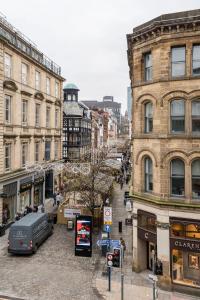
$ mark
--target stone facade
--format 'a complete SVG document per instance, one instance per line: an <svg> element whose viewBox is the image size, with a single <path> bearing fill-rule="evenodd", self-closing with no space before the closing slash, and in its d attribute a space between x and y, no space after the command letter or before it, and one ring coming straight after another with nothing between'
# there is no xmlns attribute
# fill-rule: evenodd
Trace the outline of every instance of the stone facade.
<svg viewBox="0 0 200 300"><path fill-rule="evenodd" d="M193 63L194 65L193 47L200 44L200 10L161 16L134 29L132 34L127 35L128 47L128 63L129 63L133 102L132 112L132 155L133 169L131 191L134 201L134 212L135 216L133 228L133 268L139 271L148 267L143 258L149 255L145 249L140 257L145 243L137 236L138 227L137 218L138 210L150 212L156 216L156 225L160 222L169 225L171 216L183 219L198 220L200 216L200 197L194 197L195 193L192 189L192 164L195 160L200 159L200 128L193 133L192 126L192 102L200 100L200 73L194 76ZM157 237L155 248L157 258L163 262L163 274L160 278L160 283L169 288L174 281L173 267L170 249L170 232L169 227L161 228L157 225L156 233ZM179 195L172 195L172 176L171 162L176 159L180 159L184 164L184 192ZM172 100L184 100L184 132L172 132ZM172 51L174 47L185 47L185 58L183 62L185 72L180 76L172 76L172 67L174 68L172 57ZM152 189L148 192L145 184L146 180L145 162L146 157L152 161ZM146 109L147 102L152 104L152 130L146 131L145 125ZM145 55L151 53L151 72L150 80L146 80ZM183 285L191 285L184 282Z"/></svg>
<svg viewBox="0 0 200 300"><path fill-rule="evenodd" d="M0 35L0 142L0 188L1 192L0 205L0 224L8 219L12 221L16 212L20 211L24 208L20 198L20 193L28 190L30 197L30 202L25 204L31 205L36 204L34 197L35 197L36 185L43 185L38 188L38 193L43 193L43 199L45 196L45 174L40 175L41 178L36 180L35 173L26 171L25 165L32 164L36 161L43 164L53 161L62 159L62 149L61 145L62 137L62 83L64 80L60 74L60 69L51 61L46 59L44 55L31 45L19 35L12 32L12 26L7 23L2 21L0 27L7 32L7 36ZM36 122L36 106L38 103L38 122ZM48 157L47 154L47 146L46 142L49 142ZM15 192L15 183L18 189ZM39 77L36 80L36 72ZM30 178L26 182L27 175ZM13 39L13 33L15 37L15 42Z"/></svg>

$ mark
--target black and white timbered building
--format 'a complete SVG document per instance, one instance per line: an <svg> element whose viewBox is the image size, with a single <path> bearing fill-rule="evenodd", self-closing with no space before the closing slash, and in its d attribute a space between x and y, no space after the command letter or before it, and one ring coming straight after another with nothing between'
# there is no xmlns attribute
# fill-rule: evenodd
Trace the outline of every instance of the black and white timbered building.
<svg viewBox="0 0 200 300"><path fill-rule="evenodd" d="M81 102L78 102L78 92L79 90L75 84L66 84L63 90L64 92L63 118L63 159L66 161L70 161L89 160L91 156L91 115L89 109L86 105Z"/></svg>

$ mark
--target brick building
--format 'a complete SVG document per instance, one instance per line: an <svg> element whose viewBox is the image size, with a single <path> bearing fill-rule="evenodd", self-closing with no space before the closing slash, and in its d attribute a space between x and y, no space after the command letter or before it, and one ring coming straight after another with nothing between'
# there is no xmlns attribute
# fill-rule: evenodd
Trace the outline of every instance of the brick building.
<svg viewBox="0 0 200 300"><path fill-rule="evenodd" d="M200 295L200 166L200 32L200 10L190 11L163 15L133 29L132 33L127 35L128 49L128 59L133 99L132 136L132 154L133 168L131 192L133 199L133 269L137 271L153 268L153 261L158 260L162 262L163 268L163 276L159 276L159 284L167 289L171 287Z"/></svg>
<svg viewBox="0 0 200 300"><path fill-rule="evenodd" d="M27 165L39 163L47 167L50 162L62 159L61 139L62 117L62 83L64 79L61 76L61 69L41 52L36 47L32 42L21 34L1 16L0 21L0 127L0 223L8 223L14 220L16 212L23 212L26 205L40 205L44 203L44 198L52 195L54 189L59 184L60 174L54 174L54 170L48 168L38 173L27 170Z"/></svg>

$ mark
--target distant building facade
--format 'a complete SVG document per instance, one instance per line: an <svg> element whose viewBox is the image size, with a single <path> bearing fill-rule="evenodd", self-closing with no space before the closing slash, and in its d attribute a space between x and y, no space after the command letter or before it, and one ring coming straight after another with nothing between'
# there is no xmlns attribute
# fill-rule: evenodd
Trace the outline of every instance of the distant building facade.
<svg viewBox="0 0 200 300"><path fill-rule="evenodd" d="M84 103L91 109L100 108L98 109L103 109L103 110L108 112L112 111L112 112L115 117L117 121L117 131L118 135L120 132L121 114L121 103L115 102L113 96L104 96L103 99L103 101L89 100L85 101L87 100L81 101Z"/></svg>
<svg viewBox="0 0 200 300"><path fill-rule="evenodd" d="M17 212L23 213L26 206L35 205L39 206L43 204L46 197L51 197L55 188L59 188L60 180L60 174L55 174L53 169L48 168L49 163L53 161L59 162L62 158L61 138L62 134L62 83L65 79L61 77L61 69L54 62L50 60L42 53L27 39L21 34L17 32L15 28L1 17L0 24L0 62L1 66L0 81L0 177L0 223L6 224L13 221ZM29 166L37 163L47 167L46 171L36 172L29 170Z"/></svg>
<svg viewBox="0 0 200 300"><path fill-rule="evenodd" d="M133 135L132 139L133 149L132 160L133 168L131 193L133 198L133 268L137 271L153 268L153 261L158 259L162 266L163 274L159 278L159 284L164 287L187 291L200 296L200 167L200 90L199 86L200 70L200 10L163 15L140 26L133 29L133 33L127 35L128 45L128 60L130 71L131 85L133 89L133 108L132 121Z"/></svg>
<svg viewBox="0 0 200 300"><path fill-rule="evenodd" d="M63 90L64 92L63 118L63 159L66 161L70 161L89 160L91 155L91 127L92 123L91 116L89 109L84 103L78 102L78 93L79 89L73 84L66 84Z"/></svg>
<svg viewBox="0 0 200 300"><path fill-rule="evenodd" d="M92 121L92 148L93 150L103 148L101 147L107 146L108 140L108 127L109 117L109 113L102 110L96 109L92 110L91 109Z"/></svg>

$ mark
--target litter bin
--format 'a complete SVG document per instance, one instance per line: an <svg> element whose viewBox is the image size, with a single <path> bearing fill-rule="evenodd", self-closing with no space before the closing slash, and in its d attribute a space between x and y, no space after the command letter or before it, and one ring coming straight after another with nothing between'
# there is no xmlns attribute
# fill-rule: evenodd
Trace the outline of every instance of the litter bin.
<svg viewBox="0 0 200 300"><path fill-rule="evenodd" d="M122 221L119 221L118 225L119 229L119 233L122 233Z"/></svg>
<svg viewBox="0 0 200 300"><path fill-rule="evenodd" d="M5 225L0 225L0 237L4 235L5 235Z"/></svg>

